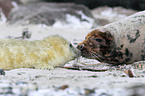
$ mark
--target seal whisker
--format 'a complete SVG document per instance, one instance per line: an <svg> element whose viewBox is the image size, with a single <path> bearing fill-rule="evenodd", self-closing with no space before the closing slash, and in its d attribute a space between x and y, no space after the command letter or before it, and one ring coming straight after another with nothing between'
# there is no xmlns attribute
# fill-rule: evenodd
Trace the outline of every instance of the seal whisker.
<svg viewBox="0 0 145 96"><path fill-rule="evenodd" d="M97 56L98 57L100 57L104 59L104 57L103 57L97 53L93 51L89 51L91 52Z"/></svg>
<svg viewBox="0 0 145 96"><path fill-rule="evenodd" d="M95 54L91 54L92 57L95 58L96 58L100 61L102 60Z"/></svg>
<svg viewBox="0 0 145 96"><path fill-rule="evenodd" d="M90 54L92 58L96 58L100 61L103 61L100 59L105 59L103 57L96 53L92 51L90 51L89 54ZM102 58L99 58L100 57Z"/></svg>

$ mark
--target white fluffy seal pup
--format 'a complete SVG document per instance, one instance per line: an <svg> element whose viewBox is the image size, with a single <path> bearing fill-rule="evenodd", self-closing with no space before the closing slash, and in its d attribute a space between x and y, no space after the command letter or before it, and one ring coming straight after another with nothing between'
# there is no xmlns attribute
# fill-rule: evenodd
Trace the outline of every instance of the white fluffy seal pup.
<svg viewBox="0 0 145 96"><path fill-rule="evenodd" d="M73 48L72 44L65 39L59 36L56 35L45 38L44 40L29 41L25 40L9 39L0 40L0 68L10 70L8 69L25 68L29 68L46 69L52 69L57 66L61 66L70 61L80 56L80 51L74 47Z"/></svg>

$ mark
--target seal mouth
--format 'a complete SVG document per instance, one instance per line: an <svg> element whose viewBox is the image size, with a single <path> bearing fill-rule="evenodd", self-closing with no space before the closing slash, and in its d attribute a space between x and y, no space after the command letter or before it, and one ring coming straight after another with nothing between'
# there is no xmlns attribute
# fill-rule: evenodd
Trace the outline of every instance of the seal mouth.
<svg viewBox="0 0 145 96"><path fill-rule="evenodd" d="M81 52L81 56L89 59L96 59L101 62L104 61L104 57L100 55L94 51L92 50L88 50L83 47L82 47L78 45L77 47L80 51Z"/></svg>

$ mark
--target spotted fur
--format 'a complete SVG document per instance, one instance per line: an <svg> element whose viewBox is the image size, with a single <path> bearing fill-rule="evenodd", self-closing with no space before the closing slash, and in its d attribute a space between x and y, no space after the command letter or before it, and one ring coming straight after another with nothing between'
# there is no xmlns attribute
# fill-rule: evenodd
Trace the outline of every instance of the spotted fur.
<svg viewBox="0 0 145 96"><path fill-rule="evenodd" d="M93 30L87 35L84 41L79 44L78 44L77 48L81 51L81 55L84 57L92 59L96 59L102 62L104 62L116 65L123 64L127 64L132 63L138 61L144 61L145 59L145 18L145 11L143 11L135 14L124 19L101 27Z"/></svg>

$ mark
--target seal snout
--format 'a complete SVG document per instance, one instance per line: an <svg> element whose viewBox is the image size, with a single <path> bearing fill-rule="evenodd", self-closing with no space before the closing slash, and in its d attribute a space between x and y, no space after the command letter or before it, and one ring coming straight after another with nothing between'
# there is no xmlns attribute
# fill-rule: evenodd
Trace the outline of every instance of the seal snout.
<svg viewBox="0 0 145 96"><path fill-rule="evenodd" d="M84 48L84 44L81 44L76 47L80 50L82 50Z"/></svg>
<svg viewBox="0 0 145 96"><path fill-rule="evenodd" d="M77 49L80 50L81 55L82 57L86 57L87 53L88 55L87 46L83 43L81 43L77 45Z"/></svg>

